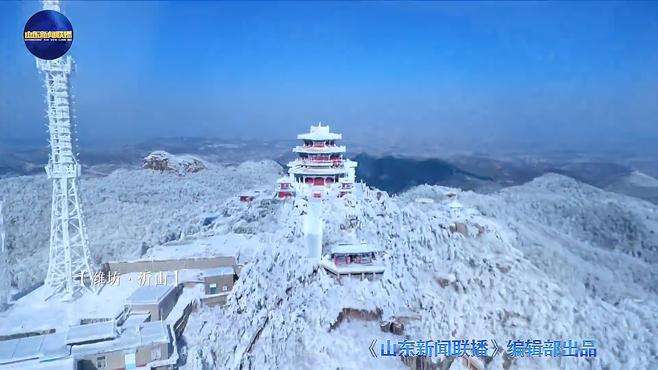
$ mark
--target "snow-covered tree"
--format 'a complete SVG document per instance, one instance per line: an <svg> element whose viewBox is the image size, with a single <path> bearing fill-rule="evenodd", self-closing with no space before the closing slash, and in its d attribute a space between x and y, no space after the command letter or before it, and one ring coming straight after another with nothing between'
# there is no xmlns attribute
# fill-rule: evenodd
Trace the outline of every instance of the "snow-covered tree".
<svg viewBox="0 0 658 370"><path fill-rule="evenodd" d="M8 254L6 250L5 241L5 232L3 214L3 203L1 198L0 200L0 310L3 310L9 302L10 288L10 278L8 260Z"/></svg>
<svg viewBox="0 0 658 370"><path fill-rule="evenodd" d="M237 197L241 192L255 188L273 192L273 184L280 175L281 166L272 161L245 162L237 166L225 166L208 163L206 170L181 176L168 172L161 173L147 169L119 169L107 176L99 177L82 177L80 185L90 250L94 263L140 257L148 249L199 231L205 222L223 212L222 205L227 199ZM18 262L11 265L12 279L19 290L44 280L48 265L50 221L51 185L45 175L0 178L0 196L5 198L5 218L14 221L6 224L7 237L6 244L11 245L10 260Z"/></svg>

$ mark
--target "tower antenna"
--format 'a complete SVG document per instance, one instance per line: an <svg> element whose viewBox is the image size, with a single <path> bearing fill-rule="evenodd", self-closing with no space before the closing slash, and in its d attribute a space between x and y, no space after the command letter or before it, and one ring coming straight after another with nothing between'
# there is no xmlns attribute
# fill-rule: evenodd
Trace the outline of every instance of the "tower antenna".
<svg viewBox="0 0 658 370"><path fill-rule="evenodd" d="M69 92L69 77L73 68L73 59L66 55L54 60L36 59L37 68L44 76L46 91L47 112L51 151L48 164L45 169L48 176L52 181L52 196L49 262L45 285L51 289L51 296L60 295L65 299L72 299L76 293L85 286L84 277L92 278L91 260L87 242L86 233L78 192L77 180L80 174L80 167L73 153L71 139L71 100ZM60 2L55 0L45 0L42 9L60 11Z"/></svg>

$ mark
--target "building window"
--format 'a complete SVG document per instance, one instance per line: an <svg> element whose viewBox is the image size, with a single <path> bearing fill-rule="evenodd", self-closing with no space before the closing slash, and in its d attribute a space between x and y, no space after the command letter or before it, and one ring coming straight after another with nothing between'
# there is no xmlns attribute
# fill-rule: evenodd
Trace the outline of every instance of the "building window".
<svg viewBox="0 0 658 370"><path fill-rule="evenodd" d="M213 283L209 284L209 294L217 294L217 285L216 283Z"/></svg>
<svg viewBox="0 0 658 370"><path fill-rule="evenodd" d="M222 289L224 293L225 292L228 291L228 287L227 285L223 285Z"/></svg>
<svg viewBox="0 0 658 370"><path fill-rule="evenodd" d="M151 350L151 361L156 361L161 359L161 348L158 347Z"/></svg>
<svg viewBox="0 0 658 370"><path fill-rule="evenodd" d="M101 356L96 358L96 367L99 369L105 368L107 365L105 356Z"/></svg>

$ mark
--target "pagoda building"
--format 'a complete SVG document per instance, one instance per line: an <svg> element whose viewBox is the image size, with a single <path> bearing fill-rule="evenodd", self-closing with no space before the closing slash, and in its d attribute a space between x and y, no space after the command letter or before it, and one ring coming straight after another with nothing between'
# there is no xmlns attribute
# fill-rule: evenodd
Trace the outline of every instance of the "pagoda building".
<svg viewBox="0 0 658 370"><path fill-rule="evenodd" d="M343 196L352 192L355 179L355 170L357 163L345 158L346 146L336 144L342 138L342 134L331 132L329 126L324 126L320 123L316 126L311 126L309 132L298 135L297 139L301 140L301 144L293 148L293 152L297 153L298 158L288 163L288 176L277 180L277 194L281 199L301 193L315 197L321 197L325 194L334 193L338 196Z"/></svg>

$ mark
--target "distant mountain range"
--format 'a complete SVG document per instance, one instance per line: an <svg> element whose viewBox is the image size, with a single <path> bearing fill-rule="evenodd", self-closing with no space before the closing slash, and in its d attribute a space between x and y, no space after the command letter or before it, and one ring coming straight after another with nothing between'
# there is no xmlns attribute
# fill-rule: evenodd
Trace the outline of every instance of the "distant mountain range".
<svg viewBox="0 0 658 370"><path fill-rule="evenodd" d="M421 184L448 186L485 193L489 193L505 187L523 184L535 178L548 173L555 173L565 175L591 185L607 190L640 198L658 204L658 180L646 174L618 164L598 161L584 161L569 163L554 163L546 161L512 160L501 160L478 156L463 156L453 157L446 160L434 159L420 159L392 156L375 157L362 152L354 158L358 163L356 178L391 193L399 193Z"/></svg>
<svg viewBox="0 0 658 370"><path fill-rule="evenodd" d="M523 184L547 173L559 173L600 188L645 199L658 204L657 172L652 172L651 168L658 168L658 162L654 159L643 157L617 161L603 159L576 152L548 153L544 156L519 154L495 158L482 154L471 154L455 155L444 158L419 158L392 153L375 156L369 150L362 148L356 156L347 155L360 163L357 168L357 178L371 185L392 193L400 193L414 186L423 184L448 186L485 193L489 193L505 187ZM144 157L154 150L163 150L175 155L190 154L200 157L206 162L233 165L249 160L273 159L284 167L294 156L291 149L295 144L295 140L228 140L216 138L183 137L179 138L158 138L132 145L99 147L80 150L79 159L83 166L83 174L93 176L105 176L118 169L139 168ZM0 178L43 173L43 167L47 161L49 152L47 145L0 141Z"/></svg>
<svg viewBox="0 0 658 370"><path fill-rule="evenodd" d="M469 190L479 189L495 185L492 177L479 175L471 172L465 171L450 163L439 159L425 159L421 160L391 156L375 157L362 153L353 158L358 162L357 173L357 179L377 188L385 190L391 193L398 193L417 185L425 184L451 186Z"/></svg>

